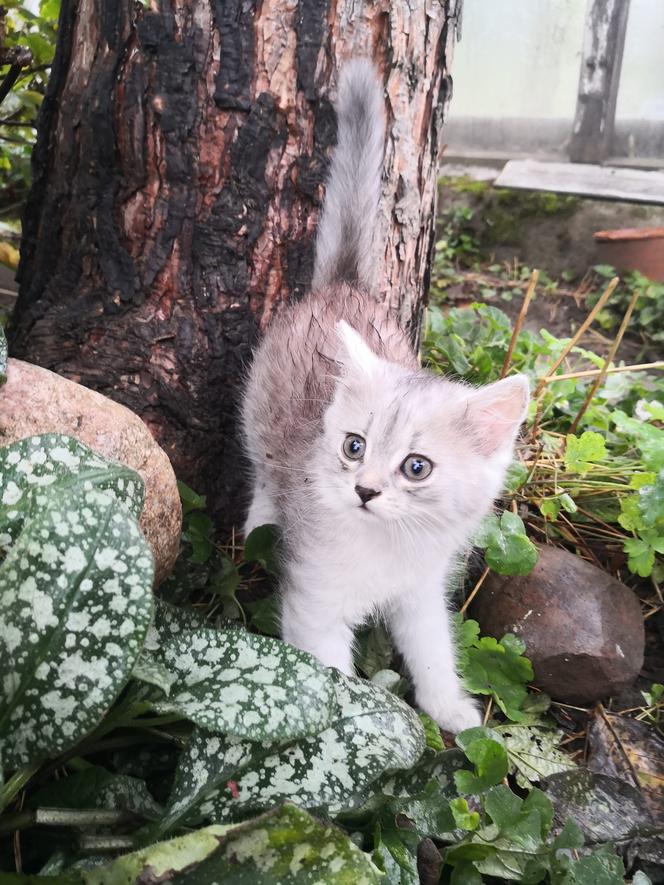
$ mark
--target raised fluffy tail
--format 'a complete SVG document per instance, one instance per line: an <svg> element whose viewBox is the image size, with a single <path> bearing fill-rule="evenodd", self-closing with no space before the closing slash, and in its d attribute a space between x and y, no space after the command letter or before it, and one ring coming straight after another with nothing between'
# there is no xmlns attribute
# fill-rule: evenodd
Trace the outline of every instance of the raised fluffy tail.
<svg viewBox="0 0 664 885"><path fill-rule="evenodd" d="M336 146L331 163L324 204L318 225L313 282L313 288L317 289L339 281L345 281L371 288L374 281L374 258L373 245L380 196L385 126L383 93L376 69L368 59L355 59L345 65L340 74L337 105L338 129Z"/></svg>

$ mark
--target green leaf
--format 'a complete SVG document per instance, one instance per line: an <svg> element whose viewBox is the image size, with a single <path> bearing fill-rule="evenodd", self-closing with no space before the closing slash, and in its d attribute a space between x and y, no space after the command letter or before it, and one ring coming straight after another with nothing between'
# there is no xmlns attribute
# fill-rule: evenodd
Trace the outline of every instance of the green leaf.
<svg viewBox="0 0 664 885"><path fill-rule="evenodd" d="M246 562L256 562L269 574L278 576L279 570L278 548L279 538L279 530L277 526L271 525L263 525L256 528L250 533L245 542L244 557Z"/></svg>
<svg viewBox="0 0 664 885"><path fill-rule="evenodd" d="M128 467L109 461L75 439L59 434L44 434L25 438L0 449L0 487L2 494L0 501L0 548L5 547L20 533L23 520L46 505L50 494L58 490L97 489L105 491L138 520L144 501L144 485L139 475Z"/></svg>
<svg viewBox="0 0 664 885"><path fill-rule="evenodd" d="M335 814L356 806L365 799L366 790L383 772L411 767L422 754L425 744L422 726L415 712L396 696L360 679L345 677L331 669L336 685L337 712L329 726L316 735L280 745L264 745L261 759L252 758L251 764L239 763L231 778L237 786L218 790L216 782L205 803L205 813L212 821L225 822L252 814L285 800L293 801L304 807L326 809L327 814ZM194 752L185 751L180 763L183 772L181 782L197 792L206 791L207 777L217 778L218 766L213 754L208 758L197 745ZM184 801L185 786L179 790L177 801Z"/></svg>
<svg viewBox="0 0 664 885"><path fill-rule="evenodd" d="M628 556L628 567L632 573L637 574L642 577L647 577L651 574L655 560L655 551L653 547L644 540L638 539L628 539L624 541L624 549Z"/></svg>
<svg viewBox="0 0 664 885"><path fill-rule="evenodd" d="M520 721L524 718L521 709L527 697L526 684L532 680L534 676L531 663L522 654L524 647L521 641L508 634L499 642L490 636L475 640L473 644L462 651L459 660L459 664L464 684L471 693L491 695L508 718L514 721Z"/></svg>
<svg viewBox="0 0 664 885"><path fill-rule="evenodd" d="M470 811L466 798L459 797L449 802L454 819L455 825L461 829L471 831L478 828L480 821L480 814L476 811Z"/></svg>
<svg viewBox="0 0 664 885"><path fill-rule="evenodd" d="M169 841L157 844L81 873L85 885L122 885L143 881L186 880L205 885L222 882L226 885L307 885L317 882L334 882L340 885L369 885L380 882L380 873L367 856L343 832L332 825L319 822L302 810L288 804L238 826L212 826Z"/></svg>
<svg viewBox="0 0 664 885"><path fill-rule="evenodd" d="M111 495L86 486L44 491L33 496L34 510L22 523L22 529L0 567L0 697L0 741L6 770L60 752L73 745L96 726L127 680L138 656L152 613L152 584L154 572L152 554L134 519ZM14 521L1 527L14 529L20 522L19 506L29 497L15 482L3 485L18 492Z"/></svg>
<svg viewBox="0 0 664 885"><path fill-rule="evenodd" d="M562 734L558 731L535 726L515 725L509 724L504 726L499 726L496 730L503 738L510 762L516 771L516 779L519 786L528 790L533 782L537 782L555 773L576 768L569 755L557 748Z"/></svg>
<svg viewBox="0 0 664 885"><path fill-rule="evenodd" d="M316 733L327 726L332 714L335 694L333 672L310 655L276 639L254 635L235 628L222 630L201 627L169 636L162 634L152 655L163 665L171 680L170 691L160 706L181 713L196 724L208 730L257 741L277 741Z"/></svg>
<svg viewBox="0 0 664 885"><path fill-rule="evenodd" d="M569 433L566 438L565 465L570 472L584 474L590 470L593 464L604 460L607 455L605 441L602 435L593 431L585 431L578 437Z"/></svg>
<svg viewBox="0 0 664 885"><path fill-rule="evenodd" d="M485 558L488 565L499 574L510 575L528 575L538 560L537 549L527 536L523 523L519 516L509 511L504 511L500 519L492 515L485 520L475 540L476 545L485 548Z"/></svg>
<svg viewBox="0 0 664 885"><path fill-rule="evenodd" d="M504 485L506 494L513 494L521 488L528 478L528 470L522 462L518 460L513 460L507 470Z"/></svg>
<svg viewBox="0 0 664 885"><path fill-rule="evenodd" d="M499 783L505 778L509 770L509 766L507 753L502 743L490 737L479 736L472 739L476 729L470 729L457 736L457 742L462 748L468 760L475 765L475 773L464 771L455 772L455 783L460 793L467 794L478 794Z"/></svg>
<svg viewBox="0 0 664 885"><path fill-rule="evenodd" d="M207 505L206 497L198 494L183 482L178 479L177 484L179 494L182 504L183 517L187 515L192 511L197 510L205 510Z"/></svg>
<svg viewBox="0 0 664 885"><path fill-rule="evenodd" d="M638 506L644 526L653 527L664 527L664 469L657 476L654 483L650 485L646 485L640 488L638 494Z"/></svg>

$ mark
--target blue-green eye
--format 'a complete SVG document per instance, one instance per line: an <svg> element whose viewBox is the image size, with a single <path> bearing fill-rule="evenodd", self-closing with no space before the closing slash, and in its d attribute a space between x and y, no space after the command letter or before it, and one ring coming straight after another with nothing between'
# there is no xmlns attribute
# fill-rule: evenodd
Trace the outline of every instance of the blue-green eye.
<svg viewBox="0 0 664 885"><path fill-rule="evenodd" d="M430 460L421 455L411 454L403 462L400 469L404 476L411 481L416 481L425 479L430 475L433 469L433 465Z"/></svg>
<svg viewBox="0 0 664 885"><path fill-rule="evenodd" d="M366 447L365 440L360 436L356 434L348 434L345 438L343 445L343 451L345 456L351 460L360 460L364 455Z"/></svg>

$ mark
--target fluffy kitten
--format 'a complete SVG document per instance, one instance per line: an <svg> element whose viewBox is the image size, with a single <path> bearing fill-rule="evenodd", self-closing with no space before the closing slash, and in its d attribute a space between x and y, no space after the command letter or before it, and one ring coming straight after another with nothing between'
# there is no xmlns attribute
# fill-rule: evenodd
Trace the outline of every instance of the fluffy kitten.
<svg viewBox="0 0 664 885"><path fill-rule="evenodd" d="M254 474L253 496L245 532L267 522L280 525L284 539L282 638L346 673L353 674L353 630L374 614L384 617L414 679L417 703L444 728L454 732L480 723L480 713L461 687L456 671L452 636L444 596L445 579L499 492L528 399L527 379L517 375L480 389L436 377L420 368L407 335L370 292L375 276L373 230L379 203L384 132L382 91L370 62L355 59L342 70L338 92L338 137L318 231L313 290L304 300L288 307L272 323L255 355L244 402L243 425Z"/></svg>

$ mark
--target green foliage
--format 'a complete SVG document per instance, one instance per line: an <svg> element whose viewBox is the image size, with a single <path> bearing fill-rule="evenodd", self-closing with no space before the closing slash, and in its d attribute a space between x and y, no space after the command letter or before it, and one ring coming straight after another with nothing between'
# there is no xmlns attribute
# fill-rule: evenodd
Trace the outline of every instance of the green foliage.
<svg viewBox="0 0 664 885"><path fill-rule="evenodd" d="M653 281L636 271L623 274L620 283L606 306L599 314L598 321L607 330L615 332L625 312L633 294L638 291L639 295L630 322L629 335L647 342L647 348L652 349L654 357L659 358L664 342L664 283ZM594 272L603 280L608 280L617 275L615 269L609 265L595 265ZM597 300L597 295L593 294L588 297L589 306L594 306Z"/></svg>
<svg viewBox="0 0 664 885"><path fill-rule="evenodd" d="M607 376L580 418L576 432L570 433L570 425L583 406L592 378L568 379L546 383L530 413L531 423L537 414L536 436L529 441L538 454L529 466L516 461L507 476L506 495L522 508L526 506L530 523L540 524L539 540L543 533L553 541L570 536L557 528L558 521L571 525L582 542L585 536L596 546L593 521L615 528L614 540L606 545L606 561L614 562L615 548L619 541L627 571L642 577L661 574L659 561L664 543L664 431L661 426L664 383L661 377L629 372ZM453 374L473 383L487 383L497 379L509 347L513 329L507 316L492 305L474 304L468 309L430 310L423 348L425 360L434 371ZM520 518L507 512L487 519L476 541L485 551L486 564L501 574L527 574L537 560ZM517 337L512 357L512 368L531 377L533 384L544 375L567 343L543 330L538 334L523 329ZM602 368L604 359L579 346L572 348L569 359ZM569 371L570 366L561 366L558 375Z"/></svg>
<svg viewBox="0 0 664 885"><path fill-rule="evenodd" d="M17 218L20 213L16 207L25 197L30 180L30 157L34 140L37 113L45 92L50 65L54 54L60 2L56 0L41 0L38 14L34 14L22 0L4 0L6 35L4 43L7 49L19 46L28 48L32 54L32 63L22 71L14 87L2 105L2 122L0 126L0 169L3 179L3 194L0 203L0 210L11 207ZM0 80L8 72L9 66L0 66Z"/></svg>
<svg viewBox="0 0 664 885"><path fill-rule="evenodd" d="M519 516L509 511L504 511L499 518L492 514L486 518L474 540L476 546L484 550L485 559L488 565L499 574L508 575L528 575L538 560L537 549L527 536L523 522Z"/></svg>
<svg viewBox="0 0 664 885"><path fill-rule="evenodd" d="M471 693L491 696L505 715L513 722L523 721L524 707L528 698L526 686L533 678L533 671L530 663L523 655L526 646L514 635L508 634L499 642L492 637L479 637L479 624L472 620L462 621L457 615L457 640L460 670L465 686Z"/></svg>

